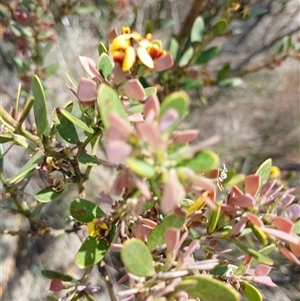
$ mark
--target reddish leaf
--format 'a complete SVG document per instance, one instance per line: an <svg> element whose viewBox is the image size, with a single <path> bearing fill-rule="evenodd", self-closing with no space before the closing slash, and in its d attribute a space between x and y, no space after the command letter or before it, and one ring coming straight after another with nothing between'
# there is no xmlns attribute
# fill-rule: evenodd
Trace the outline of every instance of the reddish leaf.
<svg viewBox="0 0 300 301"><path fill-rule="evenodd" d="M166 245L168 252L178 251L177 250L178 245L180 238L180 230L179 230L175 228L168 228L165 233L165 237Z"/></svg>
<svg viewBox="0 0 300 301"><path fill-rule="evenodd" d="M215 192L215 187L214 183L210 180L205 178L202 176L198 175L194 175L193 177L192 175L192 180L194 184L198 186L202 189L211 192ZM214 202L214 199L213 200Z"/></svg>
<svg viewBox="0 0 300 301"><path fill-rule="evenodd" d="M253 281L257 283L263 284L269 286L274 287L278 286L274 283L273 283L272 279L268 276L255 276L254 278L253 276Z"/></svg>
<svg viewBox="0 0 300 301"><path fill-rule="evenodd" d="M251 223L258 226L259 227L263 227L264 225L264 224L260 218L254 214L247 212L246 214L247 218L251 221Z"/></svg>
<svg viewBox="0 0 300 301"><path fill-rule="evenodd" d="M299 240L298 243L298 244L291 243L289 244L292 252L295 256L300 256L300 239L297 240Z"/></svg>
<svg viewBox="0 0 300 301"><path fill-rule="evenodd" d="M107 35L107 37L110 43L118 36L118 33L116 29L114 29L110 31Z"/></svg>
<svg viewBox="0 0 300 301"><path fill-rule="evenodd" d="M247 223L247 218L245 217L241 217L239 221L235 224L231 232L231 235L235 236L241 233L245 227Z"/></svg>
<svg viewBox="0 0 300 301"><path fill-rule="evenodd" d="M121 195L123 191L132 186L131 184L129 172L125 170L125 171L119 173L114 182L113 186L113 190L116 195Z"/></svg>
<svg viewBox="0 0 300 301"><path fill-rule="evenodd" d="M80 100L82 104L88 106L93 105L97 97L97 86L93 79L85 78L82 77L79 82L78 86L77 95L78 99Z"/></svg>
<svg viewBox="0 0 300 301"><path fill-rule="evenodd" d="M242 196L243 194L243 193L237 186L233 185L232 188L233 193L237 196Z"/></svg>
<svg viewBox="0 0 300 301"><path fill-rule="evenodd" d="M262 264L258 264L255 269L255 275L258 276L264 276L268 275L272 268L266 265Z"/></svg>
<svg viewBox="0 0 300 301"><path fill-rule="evenodd" d="M108 118L109 124L110 124L105 136L108 141L117 140L122 140L126 141L129 136L132 132L131 126L124 119L114 112L110 112L112 113L109 113Z"/></svg>
<svg viewBox="0 0 300 301"><path fill-rule="evenodd" d="M106 147L106 156L109 163L114 164L119 164L123 162L131 153L132 151L132 147L123 141L121 140L115 140L113 141L109 141Z"/></svg>
<svg viewBox="0 0 300 301"><path fill-rule="evenodd" d="M243 196L238 196L240 197L230 199L230 203L233 205L238 206L242 208L253 207L254 203L255 205L255 200L252 196L248 195L241 195Z"/></svg>
<svg viewBox="0 0 300 301"><path fill-rule="evenodd" d="M128 116L128 120L132 122L133 123L143 122L144 120L144 119L141 113L136 113L132 114Z"/></svg>
<svg viewBox="0 0 300 301"><path fill-rule="evenodd" d="M145 142L149 143L152 147L157 148L164 145L161 145L160 133L157 127L157 126L154 125L147 122L141 122L136 124L136 128L139 134Z"/></svg>
<svg viewBox="0 0 300 301"><path fill-rule="evenodd" d="M175 132L171 135L171 137L174 143L188 143L194 140L196 140L195 139L199 133L199 130L194 129L190 129L190 130L179 131Z"/></svg>
<svg viewBox="0 0 300 301"><path fill-rule="evenodd" d="M293 262L299 265L300 265L300 262L297 257L286 248L285 247L281 247L280 250L283 255L288 259Z"/></svg>
<svg viewBox="0 0 300 301"><path fill-rule="evenodd" d="M174 62L171 53L167 53L167 54L160 57L154 61L154 71L159 72L169 69L173 66Z"/></svg>
<svg viewBox="0 0 300 301"><path fill-rule="evenodd" d="M64 285L62 280L55 278L51 280L50 287L49 289L54 292L60 291L60 290L64 289Z"/></svg>
<svg viewBox="0 0 300 301"><path fill-rule="evenodd" d="M269 193L276 183L277 180L275 179L273 180L268 182L263 186L260 194L262 195L260 196L265 196L269 194Z"/></svg>
<svg viewBox="0 0 300 301"><path fill-rule="evenodd" d="M141 240L141 241L145 241L146 239L146 234L142 227L138 224L134 224L132 227L132 231L134 235L134 237Z"/></svg>
<svg viewBox="0 0 300 301"><path fill-rule="evenodd" d="M193 240L190 244L185 250L184 255L183 253L182 257L184 260L188 257L197 249L198 249L200 245L198 240Z"/></svg>
<svg viewBox="0 0 300 301"><path fill-rule="evenodd" d="M278 209L286 208L288 206L294 201L295 197L294 195L289 194L288 193L278 205L277 208ZM299 215L300 217L300 214Z"/></svg>
<svg viewBox="0 0 300 301"><path fill-rule="evenodd" d="M260 186L261 178L259 175L247 175L245 179L245 188L246 192L248 192L251 196L255 196Z"/></svg>
<svg viewBox="0 0 300 301"><path fill-rule="evenodd" d="M96 63L90 58L83 56L79 56L79 59L85 71L90 78L94 78L95 76L93 72L91 71L90 66L92 66L96 68Z"/></svg>
<svg viewBox="0 0 300 301"><path fill-rule="evenodd" d="M151 192L146 182L143 180L139 178L135 177L133 180L135 185L139 190L142 194L142 195L146 197L147 201L148 200L150 199L152 194L151 193Z"/></svg>
<svg viewBox="0 0 300 301"><path fill-rule="evenodd" d="M284 241L296 244L298 243L298 240L296 236L286 233L282 231L270 228L268 228L262 227L261 229L266 233L274 236Z"/></svg>
<svg viewBox="0 0 300 301"><path fill-rule="evenodd" d="M171 108L164 113L160 120L159 127L161 131L164 131L171 127L178 119L179 117L178 113L175 109Z"/></svg>
<svg viewBox="0 0 300 301"><path fill-rule="evenodd" d="M182 186L178 180L176 171L172 169L169 173L167 182L165 185L163 192L161 203L161 209L164 214L168 214L170 212L174 211L180 205L182 198L184 194L184 190Z"/></svg>
<svg viewBox="0 0 300 301"><path fill-rule="evenodd" d="M114 84L118 85L125 81L127 78L127 74L128 76L129 72L124 72L119 64L115 64L115 65L112 72L112 80Z"/></svg>
<svg viewBox="0 0 300 301"><path fill-rule="evenodd" d="M98 70L93 64L89 63L88 66L91 72L101 83L102 81L103 83L104 79L101 75Z"/></svg>
<svg viewBox="0 0 300 301"><path fill-rule="evenodd" d="M156 94L151 94L146 100L143 113L144 113L145 120L146 120L151 123L152 122L156 119L158 115L160 110L160 106L158 98Z"/></svg>
<svg viewBox="0 0 300 301"><path fill-rule="evenodd" d="M292 205L288 207L285 211L282 216L295 222L299 219L300 219L300 205L298 204L292 204Z"/></svg>
<svg viewBox="0 0 300 301"><path fill-rule="evenodd" d="M293 227L293 223L292 221L287 219L283 217L275 217L272 221L272 223L277 229L282 231L286 233L290 233L292 231Z"/></svg>
<svg viewBox="0 0 300 301"><path fill-rule="evenodd" d="M143 87L138 79L131 79L127 81L124 87L124 91L126 95L130 98L138 100L143 100L146 96L145 91Z"/></svg>

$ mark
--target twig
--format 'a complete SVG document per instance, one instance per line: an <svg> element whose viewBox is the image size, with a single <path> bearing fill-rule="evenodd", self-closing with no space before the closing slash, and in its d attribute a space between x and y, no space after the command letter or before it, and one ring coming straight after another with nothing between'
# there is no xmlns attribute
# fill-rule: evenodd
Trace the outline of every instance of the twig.
<svg viewBox="0 0 300 301"><path fill-rule="evenodd" d="M101 261L98 265L98 270L100 274L104 280L105 283L108 291L109 296L111 301L117 301L117 299L115 295L112 282L109 274L106 268L106 265L104 261Z"/></svg>

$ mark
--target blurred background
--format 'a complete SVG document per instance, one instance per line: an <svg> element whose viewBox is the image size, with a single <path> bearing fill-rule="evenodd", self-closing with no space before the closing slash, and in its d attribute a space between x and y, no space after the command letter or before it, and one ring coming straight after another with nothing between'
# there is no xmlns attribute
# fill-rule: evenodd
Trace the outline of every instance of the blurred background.
<svg viewBox="0 0 300 301"><path fill-rule="evenodd" d="M233 168L242 173L250 173L267 158L273 158L273 164L282 168L282 177L287 177L290 184L298 187L296 191L299 201L300 140L300 76L299 61L300 37L299 32L300 24L299 11L300 5L298 0L229 1L229 6L226 1L158 0L81 1L71 0L57 1L4 0L0 5L0 63L0 100L4 108L10 110L16 98L19 82L23 85L22 99L23 103L30 93L31 76L36 73L42 78L45 86L49 112L55 107L61 107L74 98L66 86L68 74L77 80L85 75L77 56L87 56L97 62L99 41L107 42L107 34L114 28L120 32L123 25L142 33L152 32L154 39L162 39L164 47L169 50L170 38L175 36L183 52L194 21L198 15L204 16L207 24L222 14L225 6L234 12L225 34L216 37L210 41L207 47L219 46L220 50L217 56L203 66L186 70L187 74L196 74L201 85L189 91L191 102L191 113L185 120L184 128L198 128L200 132L199 139L203 140L215 135L221 136L221 141L212 148L220 155L220 163L225 163L228 169ZM81 243L75 233L57 238L1 235L0 300L47 300L49 281L40 274L41 269L56 269L61 272L80 273L74 265L74 257ZM278 284L278 288L262 288L266 300L300 300L299 268L275 255L274 282ZM68 205L74 192L70 191L70 200L61 199L43 207L42 216L55 229L67 227ZM26 160L24 148L14 147L5 158L4 169L7 176L13 175ZM230 78L240 78L239 85L226 88L218 86L214 80L224 64L230 65ZM1 209L1 229L17 229L28 226L20 218ZM111 171L100 169L95 174L92 185L107 187L112 177ZM41 188L41 183L32 183L26 190L28 200ZM96 300L108 300L104 292ZM98 190L93 197L97 198Z"/></svg>

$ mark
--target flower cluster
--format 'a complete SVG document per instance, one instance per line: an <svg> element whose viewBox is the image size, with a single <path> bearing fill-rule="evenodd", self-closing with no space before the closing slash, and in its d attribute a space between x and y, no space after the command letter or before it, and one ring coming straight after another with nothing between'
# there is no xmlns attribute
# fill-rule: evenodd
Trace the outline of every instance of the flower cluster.
<svg viewBox="0 0 300 301"><path fill-rule="evenodd" d="M124 72L129 71L133 67L136 62L141 62L145 66L150 69L155 69L155 60L163 56L168 55L166 51L162 49L161 42L157 40L152 42L152 34L147 34L144 39L139 33L135 32L131 33L129 27L122 27L122 34L114 38L110 45L110 52L114 61L120 64Z"/></svg>

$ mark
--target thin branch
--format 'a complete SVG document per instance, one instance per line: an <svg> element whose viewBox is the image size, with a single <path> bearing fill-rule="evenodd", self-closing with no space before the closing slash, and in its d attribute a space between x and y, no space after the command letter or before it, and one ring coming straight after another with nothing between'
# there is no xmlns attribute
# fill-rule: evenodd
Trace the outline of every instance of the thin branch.
<svg viewBox="0 0 300 301"><path fill-rule="evenodd" d="M98 270L100 274L104 280L105 283L108 291L109 296L111 300L112 301L117 301L117 299L115 295L113 287L113 283L112 282L109 274L107 270L106 265L104 261L101 261L98 265Z"/></svg>
<svg viewBox="0 0 300 301"><path fill-rule="evenodd" d="M272 47L275 43L281 40L284 36L289 35L290 35L299 31L300 27L300 26L297 26L297 27L293 29L286 33L281 34L276 37L267 44L260 47L248 55L248 57L239 64L232 70L232 74L235 74L239 72L243 67L244 66L249 63L252 58L261 53L267 50Z"/></svg>

